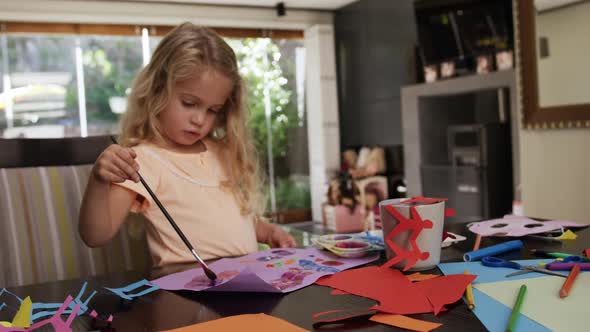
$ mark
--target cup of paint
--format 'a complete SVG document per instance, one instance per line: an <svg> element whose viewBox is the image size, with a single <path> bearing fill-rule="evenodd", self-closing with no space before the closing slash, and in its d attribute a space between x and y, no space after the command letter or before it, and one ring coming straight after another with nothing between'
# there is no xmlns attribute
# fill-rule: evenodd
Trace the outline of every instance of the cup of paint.
<svg viewBox="0 0 590 332"><path fill-rule="evenodd" d="M389 236L394 245L401 249L400 261L392 265L392 267L411 271L418 271L432 269L440 262L441 249L445 210L445 200L440 200L430 203L420 200L411 202L406 198L401 199L393 199L381 201L379 205L382 223L384 239L386 240ZM388 205L396 210L403 218L410 219L414 219L410 211L411 206L415 208L422 221L422 225L427 227L419 227L404 229L403 222L401 227L396 234L391 235L392 231L401 224L398 218L387 209ZM397 256L386 241L385 245L387 259L390 260ZM411 235L420 230L416 239L416 244L420 252L418 252L411 246ZM416 259L416 263L407 269L406 266L411 259ZM411 226L418 226L417 220L410 220Z"/></svg>

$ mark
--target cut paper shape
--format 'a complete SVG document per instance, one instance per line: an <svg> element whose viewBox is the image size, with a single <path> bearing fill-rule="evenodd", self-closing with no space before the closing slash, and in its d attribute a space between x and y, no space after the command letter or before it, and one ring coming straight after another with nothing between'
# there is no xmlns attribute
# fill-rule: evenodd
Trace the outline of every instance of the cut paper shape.
<svg viewBox="0 0 590 332"><path fill-rule="evenodd" d="M427 280L422 282L419 282L414 284L422 293L427 295L428 299L434 308L434 314L437 315L443 308L447 304L457 302L465 291L468 284L472 282L477 276L455 274ZM465 283L465 282L468 278L470 280Z"/></svg>
<svg viewBox="0 0 590 332"><path fill-rule="evenodd" d="M584 254L585 252L586 257L590 259L590 247L589 249L585 249Z"/></svg>
<svg viewBox="0 0 590 332"><path fill-rule="evenodd" d="M415 283L410 282L400 271L383 267L370 266L342 272L319 280L317 284L334 288L356 295L372 299L380 303L371 308L385 313L400 314L409 314L435 312L440 311L443 305L455 302L460 298L468 284L474 280L476 276L472 275L464 275L444 276Z"/></svg>
<svg viewBox="0 0 590 332"><path fill-rule="evenodd" d="M54 315L56 311L61 307L62 303L39 303L37 302L32 305L31 319L31 323L37 321L38 319ZM72 312L72 311L76 305L80 305L80 309L77 314L79 316L88 311L88 304L97 293L98 292L94 291L84 300L81 299L84 294L87 286L87 282L84 282L78 294L69 305L68 309L64 310L63 314L68 314Z"/></svg>
<svg viewBox="0 0 590 332"><path fill-rule="evenodd" d="M475 306L472 311L489 332L505 332L512 309L513 303L509 306L507 306L495 300L479 290L473 287L473 291ZM516 323L514 331L525 331L546 332L550 332L551 330L529 318L521 313Z"/></svg>
<svg viewBox="0 0 590 332"><path fill-rule="evenodd" d="M348 295L351 294L344 291L337 289L333 289L330 294L333 295Z"/></svg>
<svg viewBox="0 0 590 332"><path fill-rule="evenodd" d="M370 320L376 322L396 327L415 331L424 332L428 332L433 330L443 325L439 323L430 322L416 319L402 315L390 314L376 314L370 318Z"/></svg>
<svg viewBox="0 0 590 332"><path fill-rule="evenodd" d="M14 327L21 327L26 328L30 327L31 320L32 302L30 297L26 297L22 302L20 307L18 311L14 317L11 325Z"/></svg>
<svg viewBox="0 0 590 332"><path fill-rule="evenodd" d="M540 221L520 216L514 216L510 215L500 219L493 219L485 221L471 223L467 225L471 232L485 236L507 236L518 237L527 235L544 233L561 229L563 227L586 227L589 225L568 221L555 220L553 221Z"/></svg>
<svg viewBox="0 0 590 332"><path fill-rule="evenodd" d="M218 291L255 292L287 293L302 288L311 284L319 278L323 276L368 263L378 259L378 255L360 258L341 258L331 253L314 248L290 249L293 253L289 258L296 261L291 264L267 268L268 261L257 258L273 256L272 251L260 252L253 253L242 257L221 259L208 266L219 275L225 271L238 271L239 273L229 278L214 282L195 284L193 280L206 278L204 272L199 268L173 274L151 281L152 284L167 290ZM343 263L336 266L332 265L328 266L321 264L326 261ZM248 264L240 263L246 260L257 262ZM314 261L321 258L320 262Z"/></svg>
<svg viewBox="0 0 590 332"><path fill-rule="evenodd" d="M238 331L248 332L248 331L271 332L281 331L282 332L299 332L308 331L282 319L264 314L248 314L232 316L206 322L184 327L166 331L164 332L215 332Z"/></svg>
<svg viewBox="0 0 590 332"><path fill-rule="evenodd" d="M566 230L563 234L557 237L556 238L556 239L561 240L575 240L577 237L577 235L573 232L570 230Z"/></svg>
<svg viewBox="0 0 590 332"><path fill-rule="evenodd" d="M424 228L429 229L433 227L432 221L428 220L422 220L414 205L410 207L411 218L406 218L391 205L389 205L384 208L399 222L385 238L385 241L392 251L396 255L382 266L389 267L405 259L406 261L403 271L406 271L415 265L418 260L426 260L430 256L429 252L422 252L418 246L416 240ZM391 240L392 237L401 232L406 230L411 232L409 240L412 250L410 251L406 251Z"/></svg>
<svg viewBox="0 0 590 332"><path fill-rule="evenodd" d="M72 322L75 318L79 309L80 309L80 305L76 304L74 308L66 320L64 322L60 316L64 314L64 310L72 303L73 299L71 296L68 296L65 301L52 317L48 319L41 321L30 326L30 328L14 327L6 328L8 327L0 327L0 332L8 331L9 332L17 332L34 331L40 328L48 325L52 325L53 331L58 332L71 332L72 330L70 326Z"/></svg>
<svg viewBox="0 0 590 332"><path fill-rule="evenodd" d="M470 274L477 275L477 277L474 281L473 284L482 283L486 283L511 280L517 280L540 277L545 277L548 275L536 272L532 272L507 278L506 275L507 275L516 271L514 269L501 267L492 267L484 266L481 262L477 261L478 262L464 262L442 263L437 266L443 274L447 275L464 273L464 270L468 270ZM517 260L513 261L525 266L532 265L537 266L541 263L549 263L554 260L549 259L538 259L534 260Z"/></svg>
<svg viewBox="0 0 590 332"><path fill-rule="evenodd" d="M527 288L526 298L521 308L522 314L554 331L586 331L588 324L588 309L587 302L590 297L590 287L583 287L590 284L590 273L580 273L572 291L567 298L562 299L558 296L559 290L563 284L563 278L549 277L536 278L516 281L506 281L474 285L478 289L492 298L507 306L512 306L516 295L521 285L525 284Z"/></svg>
<svg viewBox="0 0 590 332"><path fill-rule="evenodd" d="M127 300L132 300L137 297L140 297L147 294L157 290L161 287L155 285L144 279L139 281L123 287L119 288L113 288L103 287L106 289L114 293L120 297ZM136 293L132 293L145 286L145 289Z"/></svg>
<svg viewBox="0 0 590 332"><path fill-rule="evenodd" d="M428 274L424 274L417 272L406 276L411 282L422 281L432 279L438 277L440 277L440 275Z"/></svg>
<svg viewBox="0 0 590 332"><path fill-rule="evenodd" d="M460 242L466 240L466 237L461 235L449 232L447 233L449 236L445 238L444 239L441 244L441 247L444 248L451 246L452 244Z"/></svg>

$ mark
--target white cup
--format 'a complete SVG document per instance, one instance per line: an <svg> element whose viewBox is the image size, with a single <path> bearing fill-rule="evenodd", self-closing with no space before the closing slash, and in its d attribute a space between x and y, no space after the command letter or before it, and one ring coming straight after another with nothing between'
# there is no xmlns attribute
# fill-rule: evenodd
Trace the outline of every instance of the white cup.
<svg viewBox="0 0 590 332"><path fill-rule="evenodd" d="M407 270L412 271L420 271L434 268L440 261L442 239L444 220L445 202L441 201L433 204L417 203L400 203L409 199L403 198L401 199L393 199L381 201L379 205L382 223L384 237L386 238L389 234L400 222L384 207L391 205L403 216L407 218L411 218L410 207L414 206L423 222L427 220L432 221L432 228L423 228L416 240L416 244L421 252L428 252L429 256L423 260L418 259L414 265ZM391 241L401 248L408 251L412 251L410 239L413 230L404 230L392 237ZM386 242L386 255L388 260L394 258L395 254ZM407 263L407 259L404 259L391 266L400 269L404 269Z"/></svg>

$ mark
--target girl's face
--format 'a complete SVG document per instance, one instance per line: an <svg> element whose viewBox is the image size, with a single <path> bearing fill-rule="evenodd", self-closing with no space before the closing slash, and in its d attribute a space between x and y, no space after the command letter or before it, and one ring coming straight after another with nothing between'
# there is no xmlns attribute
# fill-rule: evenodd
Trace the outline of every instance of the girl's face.
<svg viewBox="0 0 590 332"><path fill-rule="evenodd" d="M177 82L169 103L159 115L160 126L164 137L168 143L181 148L192 146L208 135L215 125L217 117L222 110L233 89L233 82L227 77L215 70L204 70L199 76L194 74L192 78Z"/></svg>

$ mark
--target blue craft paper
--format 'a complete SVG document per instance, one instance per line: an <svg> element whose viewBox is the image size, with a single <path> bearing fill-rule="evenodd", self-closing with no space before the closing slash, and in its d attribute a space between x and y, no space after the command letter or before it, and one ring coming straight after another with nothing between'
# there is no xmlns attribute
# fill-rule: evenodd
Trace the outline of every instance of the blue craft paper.
<svg viewBox="0 0 590 332"><path fill-rule="evenodd" d="M466 269L470 274L477 275L477 277L473 282L474 284L481 283L487 283L501 281L516 280L547 276L548 275L536 272L531 272L507 278L505 275L519 271L515 269L499 267L489 267L484 265L479 261L474 262L467 262L445 263L438 264L438 268L446 275L453 274L463 274ZM555 260L550 259L539 259L535 260L518 260L514 261L522 265L530 265L539 266L540 262L548 263Z"/></svg>
<svg viewBox="0 0 590 332"><path fill-rule="evenodd" d="M475 305L473 312L487 329L491 332L505 332L512 309L504 305L475 288L473 288L473 292ZM524 315L520 314L515 327L515 331L521 331L550 332L551 330Z"/></svg>
<svg viewBox="0 0 590 332"><path fill-rule="evenodd" d="M54 315L57 311L64 303L46 303L36 302L38 303L33 303L31 313L31 323L32 323L42 318ZM78 294L63 312L65 314L70 314L77 304L79 304L81 309L77 311L77 316L80 316L88 310L88 304L92 298L96 295L97 291L93 291L84 302L81 298L85 291L87 286L87 282L84 282Z"/></svg>
<svg viewBox="0 0 590 332"><path fill-rule="evenodd" d="M119 288L111 288L103 287L106 289L114 293L120 297L127 300L131 300L136 297L139 297L157 290L161 288L152 284L145 279L139 281L123 287ZM140 292L133 294L132 293L143 286L149 287Z"/></svg>
<svg viewBox="0 0 590 332"><path fill-rule="evenodd" d="M475 262L440 263L438 267L444 275L455 274L463 274L466 269L470 274L479 275L472 283L485 283L541 277L545 277L548 275L536 272L532 272L508 278L504 276L519 270L499 267L489 267L482 264L480 260ZM475 305L473 312L487 329L491 332L505 332L512 309L497 301L474 287L473 290ZM524 315L520 314L515 329L517 331L528 331L543 332L551 330ZM539 266L540 262L548 263L554 261L551 259L539 259L535 260L515 260L518 264Z"/></svg>

